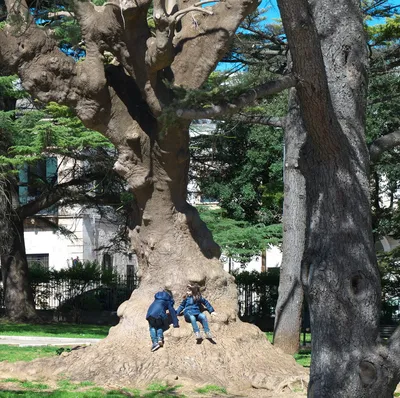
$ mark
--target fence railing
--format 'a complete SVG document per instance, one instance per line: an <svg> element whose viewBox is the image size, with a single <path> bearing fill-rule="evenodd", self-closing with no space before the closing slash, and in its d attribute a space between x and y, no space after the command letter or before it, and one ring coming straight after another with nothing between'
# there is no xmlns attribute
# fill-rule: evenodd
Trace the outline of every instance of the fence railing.
<svg viewBox="0 0 400 398"><path fill-rule="evenodd" d="M77 309L91 311L115 311L121 303L129 298L133 290L137 288L139 282L135 274L130 277L117 277L110 281L104 282L100 280L92 281L59 278L51 279L45 282L39 282L31 283L36 308L44 310L52 309L56 309L62 312L68 312ZM0 306L4 308L4 299L3 290L1 286L0 291Z"/></svg>
<svg viewBox="0 0 400 398"><path fill-rule="evenodd" d="M135 274L129 277L119 276L107 282L99 280L94 281L63 278L49 278L44 282L31 282L36 308L43 310L55 309L63 314L79 310L86 311L116 311L119 305L130 297L132 291L138 287L138 279ZM257 323L261 320L265 321L273 315L278 293L278 279L270 275L266 277L257 273L243 273L237 276L239 316L244 320ZM0 285L0 306L4 307L3 290Z"/></svg>

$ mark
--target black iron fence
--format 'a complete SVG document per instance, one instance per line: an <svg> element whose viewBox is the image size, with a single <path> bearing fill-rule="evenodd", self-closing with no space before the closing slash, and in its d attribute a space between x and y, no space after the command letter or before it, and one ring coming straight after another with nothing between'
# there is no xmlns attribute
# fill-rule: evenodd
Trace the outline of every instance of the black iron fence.
<svg viewBox="0 0 400 398"><path fill-rule="evenodd" d="M265 331L272 331L274 323L274 313L278 297L279 275L279 269L271 269L267 272L261 273L256 271L250 272L245 271L235 275L238 291L239 316L243 321L250 322L255 324Z"/></svg>
<svg viewBox="0 0 400 398"><path fill-rule="evenodd" d="M85 280L65 278L49 278L44 282L31 281L31 285L35 303L37 309L44 310L56 309L62 313L66 313L77 310L88 311L115 311L121 303L129 298L132 292L138 285L138 280L135 274L130 277L118 276L109 281L95 280ZM0 305L4 308L4 300L3 289L0 287Z"/></svg>
<svg viewBox="0 0 400 398"><path fill-rule="evenodd" d="M87 277L80 279L70 278L60 275L56 277L46 274L46 276L32 277L31 286L33 291L36 308L40 310L56 310L58 314L77 314L83 311L116 311L119 305L130 297L133 290L137 288L139 282L135 274L129 277L123 276L115 276L111 278L91 280ZM245 321L254 323L266 330L272 330L274 309L278 295L279 270L271 270L266 273L250 272L245 272L235 275L238 288L238 297L239 315ZM4 308L3 290L0 286L0 306Z"/></svg>

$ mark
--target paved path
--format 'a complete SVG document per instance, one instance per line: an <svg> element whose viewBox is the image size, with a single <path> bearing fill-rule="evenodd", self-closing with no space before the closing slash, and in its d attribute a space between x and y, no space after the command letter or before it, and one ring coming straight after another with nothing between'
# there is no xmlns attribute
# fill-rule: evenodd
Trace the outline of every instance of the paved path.
<svg viewBox="0 0 400 398"><path fill-rule="evenodd" d="M56 346L64 346L91 345L96 343L102 339L86 338L68 338L48 337L26 336L6 336L2 335L4 336L0 336L0 344L7 345L16 345L21 347L30 346L45 346L49 345Z"/></svg>

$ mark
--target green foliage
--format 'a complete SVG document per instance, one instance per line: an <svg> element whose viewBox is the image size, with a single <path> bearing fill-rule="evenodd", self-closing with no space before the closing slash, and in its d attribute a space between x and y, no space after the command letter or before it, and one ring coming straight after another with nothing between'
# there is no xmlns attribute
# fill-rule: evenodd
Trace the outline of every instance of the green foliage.
<svg viewBox="0 0 400 398"><path fill-rule="evenodd" d="M17 168L27 163L34 163L49 156L49 151L53 155L64 155L73 158L77 155L76 151L82 151L86 148L112 148L112 144L100 134L91 130L85 128L80 120L72 114L68 107L62 106L55 103L50 103L43 110L29 111L15 119L15 111L5 112L0 112L0 128L6 131L9 135L10 139L8 155L0 157L0 166L10 166Z"/></svg>
<svg viewBox="0 0 400 398"><path fill-rule="evenodd" d="M251 285L255 293L259 294L263 292L266 286L270 286L279 287L279 276L280 274L279 269L271 269L267 272L261 272L253 271L251 272L245 271L234 273L236 283L239 285Z"/></svg>
<svg viewBox="0 0 400 398"><path fill-rule="evenodd" d="M18 83L18 77L16 76L13 75L9 76L0 76L0 98L15 98L13 99L23 98L27 96L26 92L20 89Z"/></svg>
<svg viewBox="0 0 400 398"><path fill-rule="evenodd" d="M400 247L398 247L390 252L378 252L378 264L381 276L382 302L382 320L386 323L390 323L396 312L399 317L398 313L400 300Z"/></svg>
<svg viewBox="0 0 400 398"><path fill-rule="evenodd" d="M275 245L280 243L282 236L282 230L280 225L271 225L267 226L260 224L253 225L245 221L237 221L226 216L226 212L222 209L218 209L214 210L210 209L206 206L199 206L198 210L201 218L212 232L214 240L219 244L224 255L231 258L235 261L243 263L249 262L254 256L259 254L269 245Z"/></svg>
<svg viewBox="0 0 400 398"><path fill-rule="evenodd" d="M372 192L372 208L374 216L374 231L377 236L391 235L396 238L400 238L400 212L398 204L398 198L396 193L400 186L400 153L397 147L394 149L384 152L379 161L372 165L372 176L375 181ZM373 74L370 79L368 97L367 118L366 122L367 138L367 142L370 143L382 136L392 133L400 128L400 96L397 89L400 83L400 77L397 72Z"/></svg>
<svg viewBox="0 0 400 398"><path fill-rule="evenodd" d="M395 14L385 19L385 24L376 24L367 26L367 32L371 41L376 45L390 45L397 41L400 37L400 15Z"/></svg>
<svg viewBox="0 0 400 398"><path fill-rule="evenodd" d="M281 221L283 194L282 164L283 148L281 131L261 126L251 126L240 123L229 122L218 125L217 133L208 135L201 135L192 139L191 150L193 158L193 172L202 193L205 197L215 198L227 212L228 216L237 220L245 220L255 223L273 224Z"/></svg>

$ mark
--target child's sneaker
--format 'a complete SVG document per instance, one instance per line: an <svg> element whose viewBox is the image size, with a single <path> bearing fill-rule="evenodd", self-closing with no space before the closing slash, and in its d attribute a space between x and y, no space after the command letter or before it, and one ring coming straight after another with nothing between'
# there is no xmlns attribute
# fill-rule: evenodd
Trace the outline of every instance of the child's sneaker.
<svg viewBox="0 0 400 398"><path fill-rule="evenodd" d="M162 347L163 347L164 343L164 340L159 340L158 343L159 346Z"/></svg>
<svg viewBox="0 0 400 398"><path fill-rule="evenodd" d="M160 347L159 343L153 343L151 350L153 352L160 348Z"/></svg>
<svg viewBox="0 0 400 398"><path fill-rule="evenodd" d="M205 331L205 335L207 339L213 339L213 337L210 331L206 332Z"/></svg>
<svg viewBox="0 0 400 398"><path fill-rule="evenodd" d="M195 336L196 340L202 340L202 336L201 336L200 332L195 332Z"/></svg>

